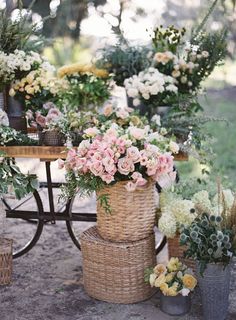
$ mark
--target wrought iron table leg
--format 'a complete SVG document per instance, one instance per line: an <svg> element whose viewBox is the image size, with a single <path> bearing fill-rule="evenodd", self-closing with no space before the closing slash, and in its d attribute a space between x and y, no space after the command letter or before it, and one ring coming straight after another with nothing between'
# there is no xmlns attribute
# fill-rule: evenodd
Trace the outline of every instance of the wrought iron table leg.
<svg viewBox="0 0 236 320"><path fill-rule="evenodd" d="M55 224L55 212L53 196L53 188L51 174L51 167L50 169L51 162L49 161L47 161L45 162L46 170L47 183L48 193L49 205L50 211L52 218L51 223L54 224Z"/></svg>

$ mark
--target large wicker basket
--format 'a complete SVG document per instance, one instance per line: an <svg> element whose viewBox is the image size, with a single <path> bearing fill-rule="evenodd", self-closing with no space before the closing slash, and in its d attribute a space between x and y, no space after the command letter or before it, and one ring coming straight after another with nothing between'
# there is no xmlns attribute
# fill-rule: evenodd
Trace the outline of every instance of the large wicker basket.
<svg viewBox="0 0 236 320"><path fill-rule="evenodd" d="M3 238L0 238L0 285L7 285L11 283L12 275L12 240Z"/></svg>
<svg viewBox="0 0 236 320"><path fill-rule="evenodd" d="M186 246L180 246L179 241L179 236L176 236L176 237L168 239L168 250L169 258L173 257L177 257L181 259L182 263L183 262L190 268L194 271L195 271L195 261L192 259L188 259L184 258L184 251L186 251Z"/></svg>
<svg viewBox="0 0 236 320"><path fill-rule="evenodd" d="M154 266L156 262L155 251L155 245L154 234L150 234L148 238L136 242L126 243L116 243L104 240L99 235L96 227L92 227L83 233L80 237L83 260L83 268L84 286L86 291L90 296L99 300L115 303L133 303L145 300L152 296L155 291L150 286L144 282L144 272L146 268Z"/></svg>
<svg viewBox="0 0 236 320"><path fill-rule="evenodd" d="M132 192L128 192L125 187L127 183L126 181L116 183L114 186L104 188L99 192L97 194L97 198L103 194L108 195L108 199L111 211L111 214L107 213L97 199L97 225L98 231L103 239L118 242L124 242L135 241L146 238L152 233L155 222L155 190L154 183L150 182Z"/></svg>

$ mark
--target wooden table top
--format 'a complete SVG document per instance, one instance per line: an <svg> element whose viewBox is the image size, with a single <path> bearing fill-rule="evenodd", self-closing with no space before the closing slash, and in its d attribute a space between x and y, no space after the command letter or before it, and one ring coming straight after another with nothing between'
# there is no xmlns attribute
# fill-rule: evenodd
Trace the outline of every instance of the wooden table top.
<svg viewBox="0 0 236 320"><path fill-rule="evenodd" d="M0 151L3 151L8 157L23 158L28 158L45 159L50 160L52 161L60 158L61 159L65 159L67 155L67 149L63 146L6 146L8 147L1 146ZM174 156L175 161L188 161L188 155L184 153L180 152Z"/></svg>

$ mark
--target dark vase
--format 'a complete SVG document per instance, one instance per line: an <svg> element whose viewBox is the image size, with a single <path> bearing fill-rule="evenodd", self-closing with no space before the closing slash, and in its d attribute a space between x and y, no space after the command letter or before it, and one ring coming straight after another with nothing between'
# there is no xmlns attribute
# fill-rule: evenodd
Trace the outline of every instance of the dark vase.
<svg viewBox="0 0 236 320"><path fill-rule="evenodd" d="M165 296L161 293L160 303L160 307L161 311L169 315L174 316L181 316L185 315L190 312L191 306L191 299L190 295L188 296L183 296L180 294L176 296Z"/></svg>
<svg viewBox="0 0 236 320"><path fill-rule="evenodd" d="M166 116L169 112L171 108L171 106L162 106L154 107L151 105L140 103L140 105L136 106L133 105L133 100L135 100L131 97L127 97L129 96L126 93L127 99L127 106L133 109L139 110L140 115L142 116L146 116L150 122L151 120L151 118L156 114L161 116L162 117Z"/></svg>
<svg viewBox="0 0 236 320"><path fill-rule="evenodd" d="M24 133L27 133L27 122L24 113L24 103L21 102L17 100L13 97L9 96L9 86L6 90L5 99L5 110L7 113L9 120L10 127L14 128L15 130L20 131Z"/></svg>

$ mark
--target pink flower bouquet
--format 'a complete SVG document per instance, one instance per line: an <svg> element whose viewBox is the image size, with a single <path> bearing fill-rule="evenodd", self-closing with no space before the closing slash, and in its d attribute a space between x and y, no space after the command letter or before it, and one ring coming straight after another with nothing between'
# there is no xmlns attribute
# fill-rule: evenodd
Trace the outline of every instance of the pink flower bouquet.
<svg viewBox="0 0 236 320"><path fill-rule="evenodd" d="M162 182L167 180L173 182L175 179L175 172L173 172L174 161L171 151L173 142L171 143L157 132L155 133L151 132L149 126L139 128L135 126L130 126L126 129L114 123L108 128L103 129L95 127L86 129L84 135L85 140L81 142L78 148L69 150L67 158L64 164L67 171L67 179L70 186L73 186L74 192L78 187L81 192L96 191L107 185L112 185L119 181L127 181L126 189L133 192L136 188L145 185L150 178L155 182Z"/></svg>

